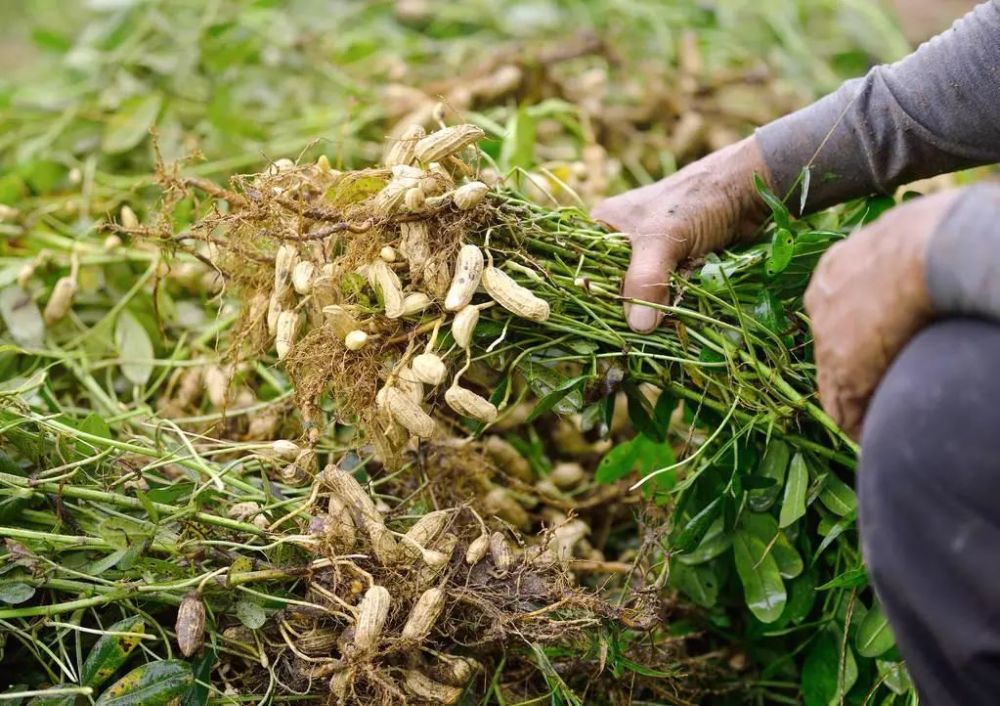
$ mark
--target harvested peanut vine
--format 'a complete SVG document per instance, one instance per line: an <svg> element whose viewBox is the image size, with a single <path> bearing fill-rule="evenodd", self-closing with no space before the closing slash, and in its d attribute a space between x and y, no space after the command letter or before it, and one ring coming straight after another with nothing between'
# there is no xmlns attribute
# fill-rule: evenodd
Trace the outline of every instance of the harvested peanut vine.
<svg viewBox="0 0 1000 706"><path fill-rule="evenodd" d="M384 168L337 173L325 159L303 167L281 159L264 174L233 179L233 191L160 172L174 199L198 189L221 205L180 235L166 234L164 241L199 251L244 303L239 336L229 352L234 358L274 350L291 375L306 423L316 419L316 406L323 393L333 393L339 418L355 422L391 461L411 438L447 437L457 424L494 423L529 386L538 397L555 392L546 407L580 407L581 392L593 381L622 378L618 371L626 368L628 380L649 383L737 422L766 417L770 432L827 458L844 462L850 443L810 399L814 386L809 367L787 343L790 331L780 331L740 305L748 293L759 294L763 284L744 274L759 268L768 253L760 247L703 270L700 283L686 279L677 304L662 307L673 316L672 326L652 335L634 335L624 324L616 285L629 255L625 237L604 232L573 210L552 211L522 200L515 194L473 179L472 147L484 134L474 125L458 125L427 134L418 127L388 145ZM801 264L769 284L773 300L802 284ZM570 367L577 377L574 384L553 386L537 378L562 379ZM803 430L825 432L828 445L797 436ZM803 246L799 259L810 260L825 243Z"/></svg>
<svg viewBox="0 0 1000 706"><path fill-rule="evenodd" d="M854 520L854 495L838 475L854 466L854 446L817 407L807 328L795 314L812 265L841 232L790 221L781 203L768 194L777 222L773 242L726 255L676 276L677 298L665 307L671 324L652 335L634 334L624 322L617 283L630 255L625 236L604 231L573 209L552 210L529 202L477 169L479 128L463 124L429 133L416 126L388 144L382 168L337 173L325 159L302 167L281 159L264 174L235 178L228 189L160 171L170 204L181 198L201 198L204 216L185 231L123 229L195 252L217 270L223 283L245 303L229 355L234 362L273 351L291 378L311 448L320 439L323 420L332 419L355 427L354 448L375 447L374 455L386 470L422 468L424 487L447 507L470 503L479 511L529 530L533 523L521 505L558 500L561 491L547 478L520 496L516 474L500 473L471 493L460 470L427 463L427 449L466 444L492 426L510 430L549 411L573 416L580 431L601 437L614 425L615 400L623 398L639 437L607 454L596 467L597 481L614 483L635 470L660 503L674 506L668 525L642 547L630 574L642 591L660 591L668 582L709 607L720 589L705 593L705 566L732 562L753 616L763 624L790 625L815 614L824 640L846 605L853 605L852 583L837 584L820 606L800 596L860 564L855 544L847 539ZM353 525L385 567L392 565L392 546L377 520L354 516ZM510 560L485 534L468 545L467 556L489 550L496 568ZM484 446L506 471L520 465L495 436ZM815 551L795 526L814 522L827 540ZM284 478L307 482L315 473L312 455ZM832 547L837 548L807 572L800 556ZM784 487L786 512L775 518L775 502ZM546 543L528 542L546 556L561 553ZM423 562L454 549L426 549Z"/></svg>

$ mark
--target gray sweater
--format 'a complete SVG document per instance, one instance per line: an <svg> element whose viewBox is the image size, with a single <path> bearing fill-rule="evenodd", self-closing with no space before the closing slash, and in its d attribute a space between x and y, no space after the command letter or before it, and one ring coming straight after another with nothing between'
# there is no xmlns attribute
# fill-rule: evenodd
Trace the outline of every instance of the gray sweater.
<svg viewBox="0 0 1000 706"><path fill-rule="evenodd" d="M895 64L877 67L863 78L846 82L839 90L808 107L759 129L756 134L778 192L797 208L800 201L798 180L803 169L809 166L810 178L805 211L812 211L856 197L877 193L891 193L896 187L918 179L1000 161L1000 0L991 0L978 6L948 31L924 44L915 53ZM928 282L933 302L943 312L984 314L1000 319L1000 277L991 277L994 270L1000 275L1000 185L985 184L960 197L931 242Z"/></svg>

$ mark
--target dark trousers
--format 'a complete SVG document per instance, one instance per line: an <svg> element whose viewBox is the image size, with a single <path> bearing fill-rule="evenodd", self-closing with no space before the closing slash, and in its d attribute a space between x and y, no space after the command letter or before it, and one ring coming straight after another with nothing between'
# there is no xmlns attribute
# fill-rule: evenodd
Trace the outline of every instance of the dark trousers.
<svg viewBox="0 0 1000 706"><path fill-rule="evenodd" d="M863 551L878 594L919 691L922 706L971 706L1000 704L1000 325L969 319L947 319L925 329L900 354L874 396L865 423L858 480Z"/></svg>

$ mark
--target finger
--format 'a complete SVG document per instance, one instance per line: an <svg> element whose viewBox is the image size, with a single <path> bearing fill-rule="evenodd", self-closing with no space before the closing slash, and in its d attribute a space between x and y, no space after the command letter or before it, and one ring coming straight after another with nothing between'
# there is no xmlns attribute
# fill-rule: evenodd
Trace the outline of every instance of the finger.
<svg viewBox="0 0 1000 706"><path fill-rule="evenodd" d="M816 381L820 401L824 410L837 425L853 439L857 441L861 433L861 426L868 408L868 402L871 398L872 388L865 384L859 384L859 371L853 371L832 363L835 356L817 349L816 361L817 371Z"/></svg>
<svg viewBox="0 0 1000 706"><path fill-rule="evenodd" d="M817 362L818 367L817 382L817 389L821 405L826 413L838 426L842 426L844 419L841 391L835 376L828 368Z"/></svg>
<svg viewBox="0 0 1000 706"><path fill-rule="evenodd" d="M867 408L869 397L865 395L856 393L845 389L841 386L837 393L837 414L835 419L840 428L850 437L855 440L859 439L861 425Z"/></svg>
<svg viewBox="0 0 1000 706"><path fill-rule="evenodd" d="M867 402L863 402L852 400L845 405L844 414L844 421L840 424L849 437L855 441L860 441L862 427L865 414L867 410Z"/></svg>
<svg viewBox="0 0 1000 706"><path fill-rule="evenodd" d="M624 281L623 296L630 299L636 299L664 305L667 299L669 275L676 267L677 261L673 253L674 249L667 237L650 235L633 237L630 265ZM656 329L662 320L662 312L654 308L637 304L627 303L625 307L626 317L631 328L639 333L646 333Z"/></svg>
<svg viewBox="0 0 1000 706"><path fill-rule="evenodd" d="M592 219L605 226L611 231L626 232L628 229L628 223L631 221L621 207L621 197L616 197L603 200L593 207L590 214Z"/></svg>
<svg viewBox="0 0 1000 706"><path fill-rule="evenodd" d="M639 226L649 217L651 208L654 212L659 209L660 199L656 196L660 187L654 184L636 189L611 197L600 202L591 210L591 218L607 226L612 230L633 235L639 232Z"/></svg>
<svg viewBox="0 0 1000 706"><path fill-rule="evenodd" d="M840 425L849 436L857 442L860 438L861 430L873 394L878 381L878 377L873 381L864 381L854 389L845 391L842 395Z"/></svg>

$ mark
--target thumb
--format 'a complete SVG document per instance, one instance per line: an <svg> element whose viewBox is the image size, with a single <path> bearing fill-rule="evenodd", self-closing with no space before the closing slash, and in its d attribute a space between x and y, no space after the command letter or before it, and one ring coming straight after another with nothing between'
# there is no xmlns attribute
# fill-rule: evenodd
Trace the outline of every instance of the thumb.
<svg viewBox="0 0 1000 706"><path fill-rule="evenodd" d="M631 238L631 260L625 279L622 293L625 298L642 300L664 305L667 301L669 276L675 268L679 259L672 241L669 237L658 235L636 235ZM630 327L637 332L646 333L654 330L659 326L664 314L656 309L638 304L625 303L625 314Z"/></svg>

